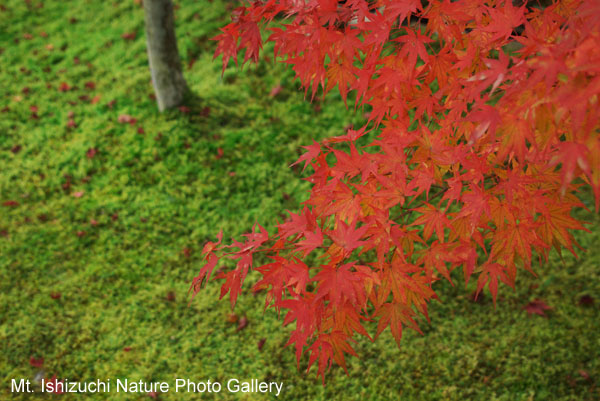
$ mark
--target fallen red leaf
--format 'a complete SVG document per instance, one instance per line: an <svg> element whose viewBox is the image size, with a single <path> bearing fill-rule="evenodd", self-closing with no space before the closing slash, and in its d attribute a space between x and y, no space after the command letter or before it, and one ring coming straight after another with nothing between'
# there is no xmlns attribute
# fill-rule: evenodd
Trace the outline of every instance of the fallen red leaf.
<svg viewBox="0 0 600 401"><path fill-rule="evenodd" d="M93 159L97 153L97 149L95 148L89 148L87 152L86 151L86 155L89 159Z"/></svg>
<svg viewBox="0 0 600 401"><path fill-rule="evenodd" d="M11 148L11 152L15 154L19 152L22 148L21 145L18 144L16 145Z"/></svg>
<svg viewBox="0 0 600 401"><path fill-rule="evenodd" d="M548 317L545 315L545 311L553 309L553 308L547 305L544 301L537 299L530 302L522 308L525 309L528 313L529 314L535 314L539 315L543 317Z"/></svg>
<svg viewBox="0 0 600 401"><path fill-rule="evenodd" d="M13 200L10 200L3 202L3 206L8 207L15 207L19 206L19 202Z"/></svg>
<svg viewBox="0 0 600 401"><path fill-rule="evenodd" d="M59 292L52 292L50 295L51 298L54 299L60 299L61 297L61 293Z"/></svg>
<svg viewBox="0 0 600 401"><path fill-rule="evenodd" d="M590 376L588 372L584 370L579 370L578 372L584 379L589 380L590 380Z"/></svg>
<svg viewBox="0 0 600 401"><path fill-rule="evenodd" d="M95 89L96 86L94 82L90 81L89 81L84 84L85 88L92 90Z"/></svg>
<svg viewBox="0 0 600 401"><path fill-rule="evenodd" d="M33 367L41 368L42 367L44 362L44 358L39 358L37 359L32 356L31 355L29 362L29 364Z"/></svg>
<svg viewBox="0 0 600 401"><path fill-rule="evenodd" d="M583 295L579 300L579 305L586 306L590 306L594 304L594 299L592 296L588 295Z"/></svg>
<svg viewBox="0 0 600 401"><path fill-rule="evenodd" d="M179 109L182 113L186 114L190 112L190 108L186 106L180 106Z"/></svg>
<svg viewBox="0 0 600 401"><path fill-rule="evenodd" d="M135 40L137 34L134 30L134 32L127 32L122 34L121 37L126 40Z"/></svg>
<svg viewBox="0 0 600 401"><path fill-rule="evenodd" d="M269 96L274 97L278 95L282 90L282 86L279 84L278 84L272 88L269 94Z"/></svg>
<svg viewBox="0 0 600 401"><path fill-rule="evenodd" d="M130 352L132 348L128 346L127 346L123 348L123 351L126 352Z"/></svg>
<svg viewBox="0 0 600 401"><path fill-rule="evenodd" d="M239 321L236 331L240 331L247 327L249 322L247 318L248 317L243 316Z"/></svg>
<svg viewBox="0 0 600 401"><path fill-rule="evenodd" d="M80 198L84 195L84 191L79 191L72 194L72 196L76 198Z"/></svg>
<svg viewBox="0 0 600 401"><path fill-rule="evenodd" d="M132 125L136 123L137 121L137 119L127 114L121 114L123 115L119 115L118 120L119 123L126 124L128 123Z"/></svg>
<svg viewBox="0 0 600 401"><path fill-rule="evenodd" d="M53 377L46 382L51 383L54 385L52 387L53 391L49 391L50 393L61 394L63 393L62 388L64 386L57 386L58 383L63 383L63 380L57 381L56 374L52 376Z"/></svg>
<svg viewBox="0 0 600 401"><path fill-rule="evenodd" d="M62 82L59 86L58 90L62 92L70 91L71 87L68 83L64 82Z"/></svg>
<svg viewBox="0 0 600 401"><path fill-rule="evenodd" d="M90 103L92 104L96 104L100 101L101 97L101 94L100 96L99 94L95 96L91 99Z"/></svg>
<svg viewBox="0 0 600 401"><path fill-rule="evenodd" d="M261 351L264 346L265 342L266 342L266 338L261 338L258 342L257 346L259 351Z"/></svg>

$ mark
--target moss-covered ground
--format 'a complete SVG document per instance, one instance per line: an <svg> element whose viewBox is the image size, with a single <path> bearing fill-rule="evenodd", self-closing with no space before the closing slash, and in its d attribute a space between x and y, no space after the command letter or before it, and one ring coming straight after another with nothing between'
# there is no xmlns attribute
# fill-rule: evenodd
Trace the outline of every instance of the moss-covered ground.
<svg viewBox="0 0 600 401"><path fill-rule="evenodd" d="M350 358L348 375L334 366L324 387L302 360L299 372L292 349L283 347L290 333L272 311L262 312L263 299L245 292L233 313L249 322L239 332L226 300L218 301L219 285L213 282L188 307L190 282L201 266L200 248L222 228L228 238L248 230L256 220L271 231L286 209L294 210L305 199L307 186L299 169L287 168L299 155L300 146L341 132L349 124L361 125L363 115L346 110L334 93L324 101L307 102L290 72L266 59L256 66L228 69L222 79L220 62L211 62L216 43L209 41L227 21L232 1L177 1L176 26L187 81L193 93L183 110L157 113L146 58L142 8L134 1L64 0L8 0L0 2L0 400L74 399L147 400L148 394L11 394L11 379L46 375L77 381L121 379L174 382L176 378L225 382L229 378L269 380L285 383L280 400L600 400L600 220L596 213L581 211L580 218L589 221L591 233L576 234L586 252L576 259L566 253L563 260L556 254L537 269L538 277L522 274L514 291L502 286L495 310L488 295L475 302L457 274L455 287L440 282L441 302L431 305L431 324L422 321L423 335L406 330L399 350L387 330L374 344L360 339L356 347L361 359ZM183 394L172 391L158 396L161 400L229 399L256 400L276 398L259 394ZM522 307L537 298L551 306L545 317L528 314ZM45 359L41 368L30 364L30 357Z"/></svg>

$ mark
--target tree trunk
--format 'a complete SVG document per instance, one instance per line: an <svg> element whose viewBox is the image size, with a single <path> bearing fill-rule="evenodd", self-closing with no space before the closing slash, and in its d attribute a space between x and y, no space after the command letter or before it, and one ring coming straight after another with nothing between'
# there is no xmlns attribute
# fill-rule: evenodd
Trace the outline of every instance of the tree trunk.
<svg viewBox="0 0 600 401"><path fill-rule="evenodd" d="M144 0L145 21L148 56L152 79L158 105L160 111L180 105L187 89L186 83L183 76L179 54L177 47L174 24L173 6L171 0Z"/></svg>

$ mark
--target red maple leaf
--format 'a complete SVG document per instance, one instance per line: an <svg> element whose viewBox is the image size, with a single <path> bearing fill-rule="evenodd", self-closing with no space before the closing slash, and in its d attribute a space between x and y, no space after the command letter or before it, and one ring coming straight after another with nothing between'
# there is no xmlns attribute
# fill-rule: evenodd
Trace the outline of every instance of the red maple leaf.
<svg viewBox="0 0 600 401"><path fill-rule="evenodd" d="M305 240L299 242L295 250L303 252L303 255L306 256L315 249L321 246L323 242L323 234L320 227L317 227L315 232L308 231L304 231Z"/></svg>
<svg viewBox="0 0 600 401"><path fill-rule="evenodd" d="M303 233L306 231L313 231L316 225L316 220L314 216L306 206L299 215L288 211L290 215L289 219L283 223L279 224L278 228L281 238L287 238L291 236L296 234Z"/></svg>
<svg viewBox="0 0 600 401"><path fill-rule="evenodd" d="M393 336L399 348L403 329L403 325L407 325L416 330L421 332L413 319L414 311L404 303L399 302L397 303L385 303L379 308L375 315L380 318L378 323L377 332L378 337L384 329L389 326Z"/></svg>
<svg viewBox="0 0 600 401"><path fill-rule="evenodd" d="M303 169L303 172L307 166L314 158L318 156L321 151L321 147L319 143L313 141L313 145L301 146L308 151L302 155L298 160L290 165L291 167L303 161L305 162Z"/></svg>
<svg viewBox="0 0 600 401"><path fill-rule="evenodd" d="M536 300L531 301L522 308L525 309L529 315L534 314L536 314L543 317L547 317L545 313L545 311L553 309L553 308L549 306L543 301L539 299L534 299Z"/></svg>
<svg viewBox="0 0 600 401"><path fill-rule="evenodd" d="M222 56L222 74L224 74L225 69L227 66L230 58L233 57L235 63L237 64L237 44L239 37L239 32L237 26L232 23L221 29L222 33L210 39L218 42L216 50L213 59L215 59L220 53Z"/></svg>
<svg viewBox="0 0 600 401"><path fill-rule="evenodd" d="M344 250L346 254L350 254L355 249L365 244L365 241L360 240L368 230L368 226L366 225L356 228L341 221L338 221L337 226L334 230L329 231L327 234L338 246Z"/></svg>
<svg viewBox="0 0 600 401"><path fill-rule="evenodd" d="M364 290L360 287L355 286L354 283L362 281L364 274L357 271L351 271L356 263L352 262L340 266L324 265L321 270L312 280L318 282L317 294L315 301L325 297L335 305L341 305L344 300L350 301L354 305L358 305L360 300L365 299Z"/></svg>
<svg viewBox="0 0 600 401"><path fill-rule="evenodd" d="M444 212L441 211L426 202L425 206L414 209L415 212L423 213L410 226L420 225L424 225L424 239L429 239L435 230L437 237L440 242L444 242L444 229L449 227L449 222Z"/></svg>
<svg viewBox="0 0 600 401"><path fill-rule="evenodd" d="M44 358L37 358L37 359L32 356L31 356L29 360L29 364L33 367L42 368L44 363Z"/></svg>

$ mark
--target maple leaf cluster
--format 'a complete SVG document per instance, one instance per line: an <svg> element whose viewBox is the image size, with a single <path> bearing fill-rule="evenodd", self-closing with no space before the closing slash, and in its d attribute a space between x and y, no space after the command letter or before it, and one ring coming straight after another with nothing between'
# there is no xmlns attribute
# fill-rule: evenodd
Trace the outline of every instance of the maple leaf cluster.
<svg viewBox="0 0 600 401"><path fill-rule="evenodd" d="M233 12L232 22L221 30L215 57L222 54L223 68L241 52L245 61L257 61L263 42L261 33L268 29L278 60L290 64L307 93L327 92L336 86L345 102L352 92L357 106L371 111L366 126L306 147L306 151L297 162L312 167L310 196L299 213L291 213L273 235L256 225L243 242L222 245L222 233L203 248L206 263L191 286L196 294L224 255L238 261L234 269L220 272L215 278L223 279L221 298L228 293L233 307L250 268L263 275L253 290L266 290L266 307L288 310L283 324L296 323L288 345L294 344L298 361L304 353L310 354L308 368L316 362L321 377L333 361L345 368L345 354L357 355L351 346L355 334L371 338L363 323L377 321L376 337L388 326L398 343L406 326L418 330L417 315L427 316L427 302L437 297L431 285L441 278L451 280L452 271L461 267L466 284L475 274L478 294L487 286L495 302L500 281L513 288L518 269L532 270L533 259L546 260L551 247L575 252L572 231L586 228L570 215L574 208L585 207L576 195L581 186L591 186L598 210L600 199L600 2L589 0L560 1L544 8L491 0L374 0L258 0ZM270 263L253 267L253 255L258 252L270 258ZM306 263L313 253L320 263Z"/></svg>

